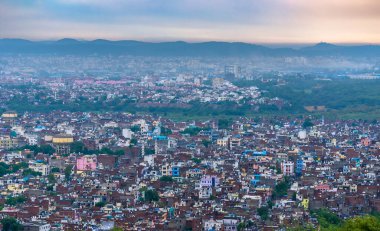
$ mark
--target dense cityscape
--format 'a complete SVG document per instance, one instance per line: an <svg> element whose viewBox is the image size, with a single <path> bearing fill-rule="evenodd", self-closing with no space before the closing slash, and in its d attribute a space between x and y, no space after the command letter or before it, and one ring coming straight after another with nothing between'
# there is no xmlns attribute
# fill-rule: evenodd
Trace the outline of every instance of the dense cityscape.
<svg viewBox="0 0 380 231"><path fill-rule="evenodd" d="M378 180L379 132L380 124L375 121L367 122L358 120L346 121L333 121L309 118L288 119L282 118L267 120L263 118L237 118L233 120L218 120L178 122L159 117L134 115L127 113L91 113L54 111L49 113L19 113L6 111L1 118L1 160L2 216L15 216L29 226L47 227L52 230L107 230L111 228L159 230L208 230L213 227L218 230L238 230L245 226L249 230L263 229L270 230L307 224L318 226L316 215L310 212L328 208L343 218L370 213L378 210L380 205Z"/></svg>
<svg viewBox="0 0 380 231"><path fill-rule="evenodd" d="M253 84L272 82L277 86L290 85L286 77L292 73L279 71L269 74L262 70L244 72L239 65L225 65L225 60L219 61L207 72L198 70L205 64L200 64L191 72L185 69L167 71L167 66L178 68L178 64L169 62L143 74L132 67L128 76L123 70L102 73L83 64L92 60L85 58L75 60L85 66L80 74L74 65L71 70L65 70L70 64L56 64L58 70L40 67L31 69L22 58L3 56L1 68L2 81L0 85L1 111L0 157L1 216L3 226L21 227L25 230L292 230L333 229L352 217L376 213L380 208L378 175L380 148L380 125L375 114L369 119L340 119L323 114L332 109L322 105L303 107L303 113L285 116L276 113L286 109L295 110L295 101L267 95L267 90ZM372 74L364 74L368 69L355 74L363 82L378 83L375 65ZM338 76L328 79L309 72L307 78L314 74L317 81L348 81L353 75ZM250 114L242 116L237 107L244 107ZM198 107L209 112L198 116L201 112L193 109ZM267 114L261 114L263 108L272 108ZM40 58L42 63L52 59ZM180 65L187 66L195 60Z"/></svg>
<svg viewBox="0 0 380 231"><path fill-rule="evenodd" d="M0 231L283 231L380 231L380 0L324 0L312 1L290 0L0 0Z"/></svg>

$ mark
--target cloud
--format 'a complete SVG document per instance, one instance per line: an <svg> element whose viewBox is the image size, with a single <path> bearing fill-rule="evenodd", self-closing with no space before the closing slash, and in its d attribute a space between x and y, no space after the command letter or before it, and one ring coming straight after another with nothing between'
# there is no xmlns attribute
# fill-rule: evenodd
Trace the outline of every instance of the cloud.
<svg viewBox="0 0 380 231"><path fill-rule="evenodd" d="M32 1L26 0L0 0L0 37L20 37L36 39L46 39L68 37L91 39L99 38L118 39L167 40L188 40L192 41L209 40L243 41L254 42L317 42L321 41L336 42L361 42L380 43L380 13L380 0L325 0L313 1L291 0L163 0L51 0L47 1L39 0Z"/></svg>

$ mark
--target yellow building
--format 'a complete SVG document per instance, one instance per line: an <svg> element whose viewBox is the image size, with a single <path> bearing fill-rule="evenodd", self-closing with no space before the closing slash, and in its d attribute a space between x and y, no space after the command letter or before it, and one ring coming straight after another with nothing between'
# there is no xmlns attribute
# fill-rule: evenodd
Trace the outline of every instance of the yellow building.
<svg viewBox="0 0 380 231"><path fill-rule="evenodd" d="M73 136L66 134L60 134L53 136L52 141L53 146L56 150L57 153L62 154L69 154L70 152L70 146L74 141L74 140Z"/></svg>
<svg viewBox="0 0 380 231"><path fill-rule="evenodd" d="M14 148L18 146L18 139L10 137L11 136L2 136L4 137L0 137L0 148L3 149L9 149Z"/></svg>
<svg viewBox="0 0 380 231"><path fill-rule="evenodd" d="M17 118L18 115L17 112L11 111L7 111L2 114L2 118L7 119L12 119Z"/></svg>
<svg viewBox="0 0 380 231"><path fill-rule="evenodd" d="M70 144L74 142L72 141L74 141L72 136L71 135L63 134L58 134L60 135L53 136L52 140L53 144Z"/></svg>
<svg viewBox="0 0 380 231"><path fill-rule="evenodd" d="M21 194L25 192L25 190L23 184L15 183L11 184L10 183L7 187L7 190L13 193L14 194Z"/></svg>
<svg viewBox="0 0 380 231"><path fill-rule="evenodd" d="M305 208L303 209L308 209L309 207L309 199L303 199L301 203L301 205Z"/></svg>
<svg viewBox="0 0 380 231"><path fill-rule="evenodd" d="M225 147L229 146L228 145L229 141L228 137L223 137L225 138L221 138L217 139L217 145Z"/></svg>
<svg viewBox="0 0 380 231"><path fill-rule="evenodd" d="M161 172L162 176L171 176L171 166L169 164L165 164L161 166Z"/></svg>

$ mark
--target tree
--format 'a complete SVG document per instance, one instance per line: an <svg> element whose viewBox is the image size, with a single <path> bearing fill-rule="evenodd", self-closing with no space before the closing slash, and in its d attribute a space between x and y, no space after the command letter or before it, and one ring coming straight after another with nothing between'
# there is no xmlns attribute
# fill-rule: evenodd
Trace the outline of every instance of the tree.
<svg viewBox="0 0 380 231"><path fill-rule="evenodd" d="M135 138L132 138L130 141L131 146L132 145L136 145L138 142L139 141Z"/></svg>
<svg viewBox="0 0 380 231"><path fill-rule="evenodd" d="M174 179L170 176L162 176L161 178L160 176L160 181L163 182L172 182L173 180Z"/></svg>
<svg viewBox="0 0 380 231"><path fill-rule="evenodd" d="M288 178L285 178L285 179L276 185L272 194L272 198L280 198L286 196L290 187L290 183Z"/></svg>
<svg viewBox="0 0 380 231"><path fill-rule="evenodd" d="M112 231L123 231L123 229L118 227L115 227L110 230Z"/></svg>
<svg viewBox="0 0 380 231"><path fill-rule="evenodd" d="M266 206L264 206L257 209L257 211L258 215L260 216L262 220L267 220L269 216L269 208Z"/></svg>
<svg viewBox="0 0 380 231"><path fill-rule="evenodd" d="M141 126L135 125L131 127L130 130L135 133L138 132L140 132L141 128L139 127Z"/></svg>
<svg viewBox="0 0 380 231"><path fill-rule="evenodd" d="M107 204L105 202L101 201L99 202L98 202L94 205L97 207L103 207Z"/></svg>
<svg viewBox="0 0 380 231"><path fill-rule="evenodd" d="M20 231L24 228L23 227L14 217L6 217L1 220L1 223L3 227L2 230L5 231Z"/></svg>
<svg viewBox="0 0 380 231"><path fill-rule="evenodd" d="M48 145L41 145L38 150L39 152L43 152L42 153L51 155L55 153L56 151L52 146Z"/></svg>
<svg viewBox="0 0 380 231"><path fill-rule="evenodd" d="M53 173L57 173L60 172L60 169L56 167L52 167L54 168L51 168L51 172Z"/></svg>
<svg viewBox="0 0 380 231"><path fill-rule="evenodd" d="M14 206L15 205L24 203L27 199L25 196L21 195L21 196L14 197L10 197L6 199L5 203L8 205Z"/></svg>
<svg viewBox="0 0 380 231"><path fill-rule="evenodd" d="M338 231L346 231L355 230L372 231L376 231L380 230L380 220L373 216L367 215L365 216L352 218L346 221L343 226L338 229Z"/></svg>
<svg viewBox="0 0 380 231"><path fill-rule="evenodd" d="M240 231L244 230L246 228L246 224L244 222L240 222L237 227L237 230Z"/></svg>
<svg viewBox="0 0 380 231"><path fill-rule="evenodd" d="M270 199L267 203L268 206L271 210L273 206L273 203Z"/></svg>
<svg viewBox="0 0 380 231"><path fill-rule="evenodd" d="M189 134L190 136L194 136L198 134L202 129L203 128L195 127L189 127L187 128L183 131L179 132L182 134Z"/></svg>
<svg viewBox="0 0 380 231"><path fill-rule="evenodd" d="M306 129L310 127L313 127L314 125L308 117L307 120L306 118L302 125L303 128Z"/></svg>
<svg viewBox="0 0 380 231"><path fill-rule="evenodd" d="M119 150L114 151L113 155L121 156L125 154L125 151L123 149L119 149Z"/></svg>
<svg viewBox="0 0 380 231"><path fill-rule="evenodd" d="M230 128L231 124L232 124L232 120L230 119L219 119L218 122L218 128L221 129L226 129Z"/></svg>
<svg viewBox="0 0 380 231"><path fill-rule="evenodd" d="M158 201L159 200L159 196L156 190L146 190L144 194L145 196L145 201L150 202L154 201Z"/></svg>
<svg viewBox="0 0 380 231"><path fill-rule="evenodd" d="M87 150L83 142L79 141L75 141L77 142L73 142L70 146L70 148L71 152L78 153L83 153L87 152Z"/></svg>
<svg viewBox="0 0 380 231"><path fill-rule="evenodd" d="M193 157L195 158L192 158L192 160L195 164L199 164L203 161L201 159L197 158Z"/></svg>
<svg viewBox="0 0 380 231"><path fill-rule="evenodd" d="M53 174L49 174L48 177L48 179L49 183L53 183L52 184L56 183L56 180L54 175Z"/></svg>
<svg viewBox="0 0 380 231"><path fill-rule="evenodd" d="M6 164L2 162L0 162L0 176L3 176L9 173L8 168L9 170L9 165Z"/></svg>
<svg viewBox="0 0 380 231"><path fill-rule="evenodd" d="M295 201L297 200L297 193L295 192L293 192L292 196L292 200Z"/></svg>
<svg viewBox="0 0 380 231"><path fill-rule="evenodd" d="M168 128L161 126L161 134L166 136L172 134L172 130Z"/></svg>
<svg viewBox="0 0 380 231"><path fill-rule="evenodd" d="M341 225L342 224L342 220L334 213L326 209L319 209L315 211L312 211L312 214L316 217L321 228L329 230L329 229L333 229Z"/></svg>
<svg viewBox="0 0 380 231"><path fill-rule="evenodd" d="M294 227L288 228L285 230L290 231L316 231L316 230L313 226L312 224L305 224L301 225L298 225Z"/></svg>
<svg viewBox="0 0 380 231"><path fill-rule="evenodd" d="M36 176L40 176L43 174L39 172L37 172L29 168L28 168L24 170L23 171L22 175L25 176L31 176L29 175Z"/></svg>
<svg viewBox="0 0 380 231"><path fill-rule="evenodd" d="M204 139L203 138L202 143L206 148L211 144L211 141Z"/></svg>
<svg viewBox="0 0 380 231"><path fill-rule="evenodd" d="M67 165L64 171L65 177L66 180L69 180L71 176L73 166L72 165L68 165L68 167Z"/></svg>

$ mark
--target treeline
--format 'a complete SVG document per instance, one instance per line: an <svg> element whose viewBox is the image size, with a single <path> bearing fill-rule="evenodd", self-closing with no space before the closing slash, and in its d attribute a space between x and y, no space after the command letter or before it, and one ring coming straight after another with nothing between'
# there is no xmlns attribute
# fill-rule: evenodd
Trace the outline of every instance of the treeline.
<svg viewBox="0 0 380 231"><path fill-rule="evenodd" d="M316 230L325 231L349 231L353 230L362 231L380 231L380 213L374 213L367 215L350 218L346 220L343 219L327 209L317 209L319 210L311 211L311 215L317 219L318 225L316 226L312 224L301 224L295 227L289 228L286 230L293 231L318 231Z"/></svg>

